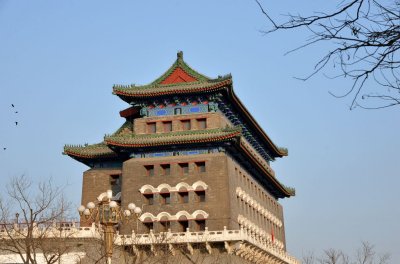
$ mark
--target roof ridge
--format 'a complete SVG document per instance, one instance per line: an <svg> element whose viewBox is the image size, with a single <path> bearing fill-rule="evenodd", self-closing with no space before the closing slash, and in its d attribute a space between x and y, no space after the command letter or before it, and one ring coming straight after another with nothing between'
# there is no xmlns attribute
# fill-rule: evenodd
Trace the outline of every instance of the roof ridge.
<svg viewBox="0 0 400 264"><path fill-rule="evenodd" d="M210 79L210 78L198 72L189 66L183 59L183 51L178 51L177 54L177 58L176 60L165 73L149 84L159 84L167 78L173 73L175 69L180 68L189 75L198 80L202 80L205 81Z"/></svg>

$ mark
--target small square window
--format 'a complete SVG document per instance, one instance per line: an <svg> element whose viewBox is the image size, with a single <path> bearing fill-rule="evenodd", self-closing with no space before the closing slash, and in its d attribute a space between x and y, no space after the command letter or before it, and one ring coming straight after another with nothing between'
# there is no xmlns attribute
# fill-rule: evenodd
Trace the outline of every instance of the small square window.
<svg viewBox="0 0 400 264"><path fill-rule="evenodd" d="M161 195L160 193L161 200L161 204L170 204L171 200L170 197L171 199L170 193L162 193Z"/></svg>
<svg viewBox="0 0 400 264"><path fill-rule="evenodd" d="M170 168L170 164L162 164L161 166L162 170L162 174L165 176L166 176L170 175L171 170Z"/></svg>
<svg viewBox="0 0 400 264"><path fill-rule="evenodd" d="M196 162L197 173L198 172L202 173L207 171L206 170L205 162Z"/></svg>
<svg viewBox="0 0 400 264"><path fill-rule="evenodd" d="M182 130L188 131L186 130L191 130L191 125L190 120L181 120L182 128Z"/></svg>
<svg viewBox="0 0 400 264"><path fill-rule="evenodd" d="M206 129L207 127L206 118L201 118L203 119L197 119L197 128L200 129Z"/></svg>
<svg viewBox="0 0 400 264"><path fill-rule="evenodd" d="M145 166L144 166L146 170L146 175L149 176L154 176L154 165L147 165Z"/></svg>
<svg viewBox="0 0 400 264"><path fill-rule="evenodd" d="M179 166L182 174L188 174L189 172L189 164L187 163L180 163Z"/></svg>
<svg viewBox="0 0 400 264"><path fill-rule="evenodd" d="M164 132L171 132L172 130L172 121L165 121L164 123L163 121Z"/></svg>
<svg viewBox="0 0 400 264"><path fill-rule="evenodd" d="M114 196L121 192L121 175L110 175L110 185L113 195Z"/></svg>
<svg viewBox="0 0 400 264"><path fill-rule="evenodd" d="M189 193L187 192L179 192L179 195L180 203L188 203L189 201Z"/></svg>
<svg viewBox="0 0 400 264"><path fill-rule="evenodd" d="M150 133L156 133L156 123L154 122L150 123L147 123L147 132Z"/></svg>
<svg viewBox="0 0 400 264"><path fill-rule="evenodd" d="M197 197L197 201L200 202L205 202L206 197L205 196L205 191L203 190L201 191L195 191L195 193Z"/></svg>
<svg viewBox="0 0 400 264"><path fill-rule="evenodd" d="M153 205L154 203L154 195L152 194L144 194L144 196L146 200L148 205Z"/></svg>

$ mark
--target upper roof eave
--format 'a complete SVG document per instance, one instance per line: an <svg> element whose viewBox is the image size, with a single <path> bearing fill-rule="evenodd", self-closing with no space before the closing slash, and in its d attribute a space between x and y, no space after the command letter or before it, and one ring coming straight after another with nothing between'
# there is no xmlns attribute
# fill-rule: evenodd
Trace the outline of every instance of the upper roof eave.
<svg viewBox="0 0 400 264"><path fill-rule="evenodd" d="M103 142L101 143L89 145L68 145L64 146L64 149L63 154L72 157L82 159L101 159L114 158L118 157L118 154L116 153L111 149Z"/></svg>
<svg viewBox="0 0 400 264"><path fill-rule="evenodd" d="M253 117L244 105L236 95L232 87L231 89L227 89L228 93L236 107L242 112L244 116L249 122L259 133L265 140L267 144L267 145L271 146L271 148L276 156L277 157L289 156L288 155L288 150L285 148L278 147L270 138L267 134Z"/></svg>
<svg viewBox="0 0 400 264"><path fill-rule="evenodd" d="M181 94L202 93L207 92L211 92L222 89L232 84L232 79L231 75L226 75L226 76L206 81L202 81L183 83L164 84L160 84L152 85L154 84L140 86L130 85L125 86L123 85L114 85L113 89L113 93L128 103L136 99L141 99L162 96Z"/></svg>
<svg viewBox="0 0 400 264"><path fill-rule="evenodd" d="M117 147L130 148L150 147L163 146L172 145L170 144L178 145L182 144L201 143L231 140L241 135L241 129L237 127L232 128L216 129L199 130L195 131L185 131L166 133L159 134L125 135L120 136L116 135L106 136L104 140L108 145Z"/></svg>

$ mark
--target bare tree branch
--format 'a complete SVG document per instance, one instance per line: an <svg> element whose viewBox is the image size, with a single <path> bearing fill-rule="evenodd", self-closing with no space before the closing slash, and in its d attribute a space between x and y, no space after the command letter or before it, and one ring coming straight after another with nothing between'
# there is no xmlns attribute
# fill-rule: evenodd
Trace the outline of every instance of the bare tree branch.
<svg viewBox="0 0 400 264"><path fill-rule="evenodd" d="M334 95L339 98L353 96L350 110L358 106L367 109L376 109L399 105L400 99L400 60L399 56L400 42L400 1L396 0L385 1L381 0L342 0L335 10L330 12L317 12L308 16L288 14L283 22L278 22L272 18L270 11L266 11L260 0L255 1L271 26L264 33L269 34L275 31L305 29L311 33L311 37L307 39L305 43L287 53L289 53L324 42L333 44L334 49L326 51L325 55L317 61L311 74L304 78L297 78L305 81L324 69L334 74L334 78L350 78L353 83L343 95Z"/></svg>
<svg viewBox="0 0 400 264"><path fill-rule="evenodd" d="M60 259L62 255L70 249L65 243L65 239L54 225L56 221L60 222L63 218L68 216L69 204L64 197L61 188L53 186L51 180L39 183L36 189L30 179L25 176L11 178L11 180L7 187L8 200L0 199L0 219L1 225L0 250L18 255L24 263L37 263L39 253L44 257L47 263L57 263Z"/></svg>

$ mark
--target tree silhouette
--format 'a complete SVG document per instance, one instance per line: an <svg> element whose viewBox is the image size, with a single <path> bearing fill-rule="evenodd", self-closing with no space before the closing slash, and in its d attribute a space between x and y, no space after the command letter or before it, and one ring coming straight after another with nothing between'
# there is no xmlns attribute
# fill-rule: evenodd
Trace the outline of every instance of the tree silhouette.
<svg viewBox="0 0 400 264"><path fill-rule="evenodd" d="M312 15L306 16L289 14L282 23L272 18L271 10L266 10L260 0L255 0L270 25L269 29L264 32L268 34L284 30L294 30L302 28L306 29L311 35L303 44L290 52L323 42L327 42L333 45L333 49L326 51L324 56L318 59L310 75L300 79L307 80L324 68L331 67L329 78L343 77L352 79L352 84L342 95L332 94L336 97L353 96L350 110L358 106L368 109L384 108L400 104L400 74L399 70L400 64L399 52L400 44L400 0L349 0L339 1L335 10L328 12L316 12ZM374 85L372 89L365 87L370 80Z"/></svg>

